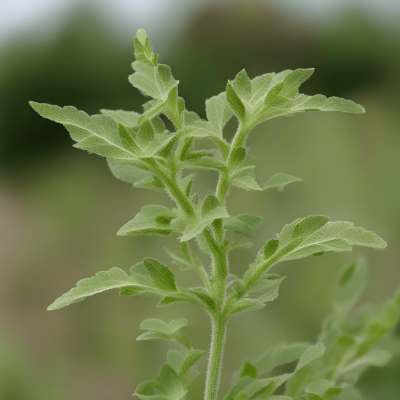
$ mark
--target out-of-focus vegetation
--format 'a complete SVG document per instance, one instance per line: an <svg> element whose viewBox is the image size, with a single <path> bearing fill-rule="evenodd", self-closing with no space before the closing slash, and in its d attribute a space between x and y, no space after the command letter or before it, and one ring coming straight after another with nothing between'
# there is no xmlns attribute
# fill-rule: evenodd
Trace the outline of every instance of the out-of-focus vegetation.
<svg viewBox="0 0 400 400"><path fill-rule="evenodd" d="M147 256L155 257L173 267L167 255L159 250L165 245L173 247L175 242L151 237L121 238L114 234L147 203L171 204L154 192L134 189L114 179L103 160L75 149L64 128L38 117L28 106L28 100L63 105L71 104L92 114L102 108L140 111L143 97L128 84L133 48L132 42L122 43L115 38L93 9L78 10L55 38L37 44L32 39L9 44L0 54L0 188L1 226L0 313L1 317L0 398L5 400L48 399L104 400L129 398L138 383L155 375L167 352L168 344L134 341L140 333L138 326L145 317L152 316L167 320L185 315L189 321L188 331L196 348L207 348L209 339L208 316L191 319L191 306L157 309L155 299L124 299L111 292L56 313L44 311L48 305L82 278L115 266L125 269ZM324 316L329 312L331 283L341 267L362 253L368 258L370 266L370 285L364 301L382 301L392 295L399 283L400 237L400 119L398 109L400 86L400 32L384 28L359 11L350 10L324 26L296 19L258 2L214 3L195 15L167 56L155 47L180 81L180 93L186 99L188 108L204 116L204 100L225 90L226 80L245 67L251 77L262 73L302 67L316 67L316 74L302 88L306 94L322 93L350 98L366 107L367 113L361 116L338 114L304 115L270 121L254 131L248 143L256 157L258 179L261 183L277 171L300 176L304 181L281 192L247 193L235 188L230 194L228 206L233 215L248 211L242 200L252 201L252 213L264 216L256 247L235 255L230 269L238 272L254 258L255 250L293 219L313 213L329 215L334 220L351 220L376 232L388 242L388 249L381 253L359 249L347 255L331 255L280 267L280 271L288 276L281 288L281 298L257 314L239 315L230 324L223 373L223 392L244 357L255 359L261 342L267 348L279 342L314 341ZM371 369L359 384L366 399L394 400L398 398L400 361L397 357L385 370ZM203 174L197 185L203 194L213 176ZM190 274L178 277L187 285L195 279ZM196 384L199 399L203 392L200 378ZM241 345L244 333L253 344ZM236 127L232 121L230 135Z"/></svg>

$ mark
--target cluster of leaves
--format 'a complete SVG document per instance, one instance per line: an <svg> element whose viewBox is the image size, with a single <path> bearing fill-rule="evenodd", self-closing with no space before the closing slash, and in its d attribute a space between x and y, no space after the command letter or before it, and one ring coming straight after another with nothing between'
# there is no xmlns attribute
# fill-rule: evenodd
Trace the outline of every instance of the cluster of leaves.
<svg viewBox="0 0 400 400"><path fill-rule="evenodd" d="M110 169L116 177L137 187L166 192L176 205L170 208L158 205L145 205L139 214L121 228L118 235L156 235L177 237L180 242L180 250L166 250L180 270L195 270L202 281L197 288L181 288L176 285L174 274L166 265L152 258L146 258L132 267L129 275L117 267L78 282L76 287L56 300L48 309L52 310L69 305L106 290L118 288L122 296L152 295L160 297L159 306L184 301L200 306L210 314L214 328L206 386L206 399L215 400L217 395L227 319L234 313L258 310L277 297L283 277L268 272L271 267L279 262L332 252L350 251L354 244L382 250L387 244L378 236L349 222L330 222L327 217L314 215L296 220L285 226L277 237L267 241L248 270L240 277L229 274L228 253L233 249L250 247L251 241L235 242L225 237L229 230L251 238L262 221L262 217L246 214L233 216L228 213L225 202L230 186L259 191L276 187L280 190L286 185L301 179L285 174L275 174L261 187L254 178L255 161L244 144L252 127L272 118L308 111L337 111L361 114L365 109L351 101L322 95L308 96L298 92L300 85L311 76L313 69L288 70L277 74L269 73L250 80L243 69L228 85L226 91L206 101L207 120L202 120L196 113L186 110L184 100L178 96L178 81L174 79L168 66L158 63L145 31L139 30L135 39L135 61L132 65L134 72L128 80L147 97L143 112L101 110L101 115L90 116L70 106L62 108L47 104L29 103L41 116L62 124L67 128L76 147L107 158ZM156 378L141 385L136 393L140 398L182 399L189 383L195 375L191 366L203 352L192 349L184 337L177 332L183 320L173 321L167 325L161 321L147 320L141 326L149 330L140 339L162 338L179 342L186 348L185 352L172 352ZM323 344L312 347L300 345L292 347L299 361L295 372L278 377L259 380L255 376L268 370L265 366L247 364L227 398L244 400L270 396L277 387L289 380L289 388L294 388L299 377L311 368L313 361L323 350ZM219 174L218 187L202 199L192 191L196 173L184 174L186 169L207 171L216 170ZM188 241L196 238L196 244L211 258L211 271L192 253ZM235 116L240 124L231 143L224 139L223 130L229 119ZM338 393L336 388L324 384L314 389L316 397L324 388L323 399ZM196 149L197 139L209 139L215 143L214 150ZM166 128L165 117L172 123L173 131ZM297 390L289 389L289 395L297 395ZM288 353L284 348L276 352Z"/></svg>
<svg viewBox="0 0 400 400"><path fill-rule="evenodd" d="M245 362L235 375L233 381L233 387L223 400L261 399L288 400L322 400L339 397L344 400L359 400L362 396L353 386L365 370L370 366L383 367L389 362L394 354L400 351L400 340L389 336L395 328L400 317L400 289L394 297L378 308L371 305L364 305L352 310L366 287L367 268L365 260L361 259L343 269L340 273L333 292L333 313L325 319L317 344L312 345L303 343L282 345L267 352L253 363ZM264 378L272 373L274 368L297 361L296 368L290 373ZM273 395L274 391L285 382L284 395Z"/></svg>

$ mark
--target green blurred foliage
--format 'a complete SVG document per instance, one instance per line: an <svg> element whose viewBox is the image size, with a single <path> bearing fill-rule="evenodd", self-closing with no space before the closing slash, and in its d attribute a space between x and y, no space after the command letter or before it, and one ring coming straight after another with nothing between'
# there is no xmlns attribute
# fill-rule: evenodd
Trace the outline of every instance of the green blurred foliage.
<svg viewBox="0 0 400 400"><path fill-rule="evenodd" d="M1 227L0 310L3 322L1 332L15 338L11 343L2 335L1 346L8 354L0 358L1 384L0 398L7 400L70 398L78 400L129 398L137 384L156 375L169 347L168 343L134 342L140 333L139 324L145 318L154 317L168 320L185 316L190 324L185 330L196 348L209 348L209 318L184 304L158 309L153 298L122 298L111 292L58 312L46 312L46 307L79 280L114 266L126 269L147 256L155 257L174 268L162 246L175 247L174 240L149 237L118 237L114 234L146 204L171 205L171 201L155 192L134 189L112 177L104 160L74 149L64 128L38 117L28 105L29 100L61 105L73 105L91 114L102 108L140 111L144 99L127 82L134 45L118 41L92 9L78 9L56 36L40 44L29 40L12 43L1 52L0 89L0 204L2 216ZM305 181L288 186L283 192L252 193L232 188L228 206L231 214L249 212L264 216L264 222L257 232L255 248L233 253L231 266L232 273L240 273L253 258L257 249L291 220L311 213L328 215L334 220L347 220L376 232L388 242L388 249L381 253L358 249L351 254L326 256L279 267L280 273L287 274L279 299L258 314L237 315L230 324L223 373L222 391L226 391L233 373L244 359L256 359L261 343L266 349L279 342L315 341L324 317L330 311L329 291L340 267L363 253L369 260L371 285L363 299L370 301L383 301L393 293L400 280L399 264L400 178L400 125L398 106L400 52L397 32L382 29L363 14L352 11L323 26L305 23L254 1L209 5L193 18L169 53L157 48L161 61L171 65L175 77L180 80L180 95L184 97L188 108L204 116L204 100L225 90L226 81L244 67L250 76L289 68L316 67L316 73L304 87L305 93L345 96L365 106L368 113L362 116L308 113L288 119L275 119L257 128L248 142L256 159L258 181L262 184L275 173L282 172L300 177ZM398 377L400 365L397 359L383 370L373 369L359 382L366 399L395 400L400 392ZM202 194L215 183L216 175L200 173L195 184ZM203 374L193 385L189 399L200 398L203 392ZM177 274L178 284L196 284L195 274ZM227 134L233 135L235 124L231 122ZM244 345L244 334L250 340Z"/></svg>

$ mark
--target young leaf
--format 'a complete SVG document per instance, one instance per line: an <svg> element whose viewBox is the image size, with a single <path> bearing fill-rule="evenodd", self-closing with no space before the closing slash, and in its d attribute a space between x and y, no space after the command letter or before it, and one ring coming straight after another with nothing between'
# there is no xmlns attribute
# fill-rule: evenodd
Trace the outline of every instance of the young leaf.
<svg viewBox="0 0 400 400"><path fill-rule="evenodd" d="M101 109L100 112L104 115L108 116L114 119L117 123L121 123L122 124L128 128L131 128L139 126L139 125L138 121L141 115L141 114L132 111L114 110L116 111L112 110Z"/></svg>
<svg viewBox="0 0 400 400"><path fill-rule="evenodd" d="M296 371L297 371L303 368L310 363L323 355L325 351L325 347L323 343L318 343L314 345L307 348L300 358L296 367Z"/></svg>
<svg viewBox="0 0 400 400"><path fill-rule="evenodd" d="M274 263L279 261L292 260L305 257L323 251L331 251L338 252L351 250L353 245L357 245L369 247L376 249L382 249L386 247L386 243L379 236L372 232L361 228L355 228L351 222L329 222L329 217L312 215L308 217L296 220L292 223L284 227L282 231L278 236L279 242L279 247L271 258Z"/></svg>
<svg viewBox="0 0 400 400"><path fill-rule="evenodd" d="M265 291L259 298L255 299L248 298L246 297L239 300L235 303L231 311L231 314L237 313L245 311L256 311L262 309L266 304L268 302L275 300L278 296L278 292L280 285L285 277L279 279L267 280L264 281L264 287L261 289Z"/></svg>
<svg viewBox="0 0 400 400"><path fill-rule="evenodd" d="M264 218L261 217L247 214L243 214L236 217L229 217L224 220L224 228L238 233L246 235L248 237L253 237L257 228L258 228Z"/></svg>
<svg viewBox="0 0 400 400"><path fill-rule="evenodd" d="M366 279L367 271L365 259L361 259L345 268L340 273L333 294L333 304L335 311L338 315L346 315L350 311L365 289L366 287Z"/></svg>
<svg viewBox="0 0 400 400"><path fill-rule="evenodd" d="M302 181L302 179L289 175L281 173L278 173L271 177L262 188L262 190L266 190L272 188L277 187L279 191L283 190L284 187L288 184L293 182Z"/></svg>
<svg viewBox="0 0 400 400"><path fill-rule="evenodd" d="M168 324L159 319L151 318L143 321L140 326L140 329L149 330L138 337L137 340L146 340L161 339L173 341L181 344L190 349L191 345L189 340L187 336L177 331L182 327L187 325L187 320L183 318L177 320L173 320Z"/></svg>
<svg viewBox="0 0 400 400"><path fill-rule="evenodd" d="M204 199L200 211L200 215L196 218L189 219L185 217L182 217L174 221L173 227L178 226L178 224L182 224L183 229L183 234L181 238L181 242L187 241L201 234L204 229L211 224L214 220L219 219L224 219L230 217L224 207L219 205L218 199L214 195L208 194Z"/></svg>
<svg viewBox="0 0 400 400"><path fill-rule="evenodd" d="M138 168L134 166L123 164L108 159L108 165L111 171L115 177L125 182L133 184L133 186L140 188L146 188L161 191L165 191L165 187L162 181L148 171Z"/></svg>
<svg viewBox="0 0 400 400"><path fill-rule="evenodd" d="M78 111L75 107L69 106L62 108L47 104L41 103L29 102L33 109L43 117L59 123L63 124L69 132L72 139L77 142L74 146L102 156L111 158L117 160L128 160L137 159L136 153L124 146L118 133L118 124L110 117L103 115L95 115L91 117L82 111Z"/></svg>
<svg viewBox="0 0 400 400"><path fill-rule="evenodd" d="M160 235L167 236L172 233L172 228L169 226L164 224L157 221L157 217L161 215L161 216L166 214L170 215L171 211L167 208L163 206L153 205L149 205L143 207L140 213L136 215L134 219L130 221L126 224L118 231L117 235L121 236L128 235ZM172 212L171 216L176 215Z"/></svg>
<svg viewBox="0 0 400 400"><path fill-rule="evenodd" d="M205 353L205 351L201 350L199 350L191 349L186 355L180 367L179 371L179 375L182 376L202 357Z"/></svg>
<svg viewBox="0 0 400 400"><path fill-rule="evenodd" d="M134 290L134 294L150 293L162 296L177 291L174 278L171 271L160 263L156 265L151 264L150 268L145 264L145 271L138 263L135 269L131 269L132 275L128 276L123 270L115 267L105 272L98 272L94 277L88 278L78 281L77 287L72 289L59 298L52 304L48 308L48 310L53 310L67 306L81 301L90 296L110 289L130 287ZM157 261L151 259L146 260Z"/></svg>
<svg viewBox="0 0 400 400"><path fill-rule="evenodd" d="M258 184L255 179L255 175L254 171L255 169L254 160L254 156L248 156L242 163L237 166L230 176L230 183L235 186L247 190L253 190L260 191L262 190Z"/></svg>
<svg viewBox="0 0 400 400"><path fill-rule="evenodd" d="M297 93L300 85L312 75L314 69L300 69L293 71L288 70L278 74L267 74L256 78L250 81L244 70L238 74L233 82L228 82L226 94L228 102L238 118L241 124L245 126L248 130L264 121L278 116L291 115L298 112L311 111L337 111L351 113L361 113L365 112L364 108L351 101L342 99L335 97L327 98L321 95L309 96Z"/></svg>
<svg viewBox="0 0 400 400"><path fill-rule="evenodd" d="M295 361L295 360L299 359L310 346L309 344L303 343L297 343L290 345L282 345L276 348L269 351L259 358L255 363L255 367L257 368L259 375L267 373L277 366Z"/></svg>

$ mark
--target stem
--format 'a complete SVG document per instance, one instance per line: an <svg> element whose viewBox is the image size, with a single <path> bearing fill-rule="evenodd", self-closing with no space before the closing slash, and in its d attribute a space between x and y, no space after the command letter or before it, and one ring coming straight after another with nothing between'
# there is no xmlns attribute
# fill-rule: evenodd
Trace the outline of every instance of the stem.
<svg viewBox="0 0 400 400"><path fill-rule="evenodd" d="M191 217L195 215L195 212L191 203L187 196L183 192L177 183L175 179L170 178L166 173L162 171L155 160L151 159L146 159L147 164L151 166L153 173L160 178L160 180L164 183L168 190L171 196L185 213L187 215Z"/></svg>
<svg viewBox="0 0 400 400"><path fill-rule="evenodd" d="M245 143L248 132L247 126L239 125L238 129L232 141L231 146L230 152L228 156L227 161L228 171L232 161L232 157L233 149L244 145ZM216 194L218 199L221 204L223 204L227 195L230 185L229 172L221 172L218 183Z"/></svg>
<svg viewBox="0 0 400 400"><path fill-rule="evenodd" d="M223 313L212 316L212 336L209 360L207 374L205 394L205 400L216 400L218 395L218 388L219 390L223 354L226 338L227 319Z"/></svg>

